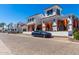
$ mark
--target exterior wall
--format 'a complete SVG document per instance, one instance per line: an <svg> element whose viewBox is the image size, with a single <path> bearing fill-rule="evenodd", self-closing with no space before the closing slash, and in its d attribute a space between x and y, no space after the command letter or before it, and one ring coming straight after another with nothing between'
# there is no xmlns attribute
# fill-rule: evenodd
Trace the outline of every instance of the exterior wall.
<svg viewBox="0 0 79 59"><path fill-rule="evenodd" d="M58 31L56 32L49 32L53 35L51 36L64 36L68 37L68 31Z"/></svg>
<svg viewBox="0 0 79 59"><path fill-rule="evenodd" d="M28 31L34 31L35 27L35 24L30 24L32 25L28 25Z"/></svg>
<svg viewBox="0 0 79 59"><path fill-rule="evenodd" d="M29 17L29 19L32 18L34 18L34 21L30 22L27 23L28 28L29 28L30 25L30 30L28 29L28 31L33 31L32 29L34 26L34 31L37 31L36 30L38 25L42 24L42 20L41 19L45 16L43 14L39 14ZM33 26L31 25L36 24Z"/></svg>
<svg viewBox="0 0 79 59"><path fill-rule="evenodd" d="M22 30L23 32L27 31L27 26L25 25L22 26Z"/></svg>
<svg viewBox="0 0 79 59"><path fill-rule="evenodd" d="M43 23L41 22L42 20L40 19L44 18L44 15L43 14L39 14L32 16L27 19L34 18L34 21L28 22L27 25L29 25L33 23L38 24L36 25Z"/></svg>
<svg viewBox="0 0 79 59"><path fill-rule="evenodd" d="M53 6L49 8L45 9L45 17L47 17L56 15L60 15L62 10L58 5L54 5L56 6ZM49 12L47 11L51 11L50 15L46 14Z"/></svg>

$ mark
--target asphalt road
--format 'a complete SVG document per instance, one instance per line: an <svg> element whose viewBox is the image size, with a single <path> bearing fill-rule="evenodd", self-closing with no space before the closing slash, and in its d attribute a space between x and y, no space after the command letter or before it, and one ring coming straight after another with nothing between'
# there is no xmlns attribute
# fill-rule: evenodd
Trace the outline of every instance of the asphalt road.
<svg viewBox="0 0 79 59"><path fill-rule="evenodd" d="M75 55L79 54L79 44L73 43L67 40L69 39L65 38L61 38L57 37L51 38L45 38L33 37L30 35L16 34L10 34L4 33L0 33L0 54L6 54L10 55L8 54L15 55L72 55L73 53L73 55L77 54Z"/></svg>

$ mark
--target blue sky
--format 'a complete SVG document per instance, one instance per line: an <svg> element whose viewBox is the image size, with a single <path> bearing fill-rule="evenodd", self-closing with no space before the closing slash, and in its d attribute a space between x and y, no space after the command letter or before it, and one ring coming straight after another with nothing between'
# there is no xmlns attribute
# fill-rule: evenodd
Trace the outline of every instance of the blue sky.
<svg viewBox="0 0 79 59"><path fill-rule="evenodd" d="M21 22L26 22L27 21L27 17L28 17L32 15L40 13L44 13L44 9L49 7L53 5L54 4L0 4L0 22L4 22L8 24L12 22L14 23ZM64 15L72 13L78 16L79 18L79 5L77 4L60 4L59 6L64 10L62 10L62 14L64 14Z"/></svg>

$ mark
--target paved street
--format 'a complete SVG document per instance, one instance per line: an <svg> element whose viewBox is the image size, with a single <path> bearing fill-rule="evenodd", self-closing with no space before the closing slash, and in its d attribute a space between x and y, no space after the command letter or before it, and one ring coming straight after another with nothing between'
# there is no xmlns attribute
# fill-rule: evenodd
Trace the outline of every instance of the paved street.
<svg viewBox="0 0 79 59"><path fill-rule="evenodd" d="M58 38L60 37L56 38L58 37L50 38L43 38L33 37L29 35L18 34L14 34L0 33L0 54L9 54L13 55L17 54L15 55L22 54L20 55L27 54L32 55L30 54L35 55L40 55L38 54L44 55L42 54L47 55L52 55L52 54L56 55L57 53L57 55L66 54L79 54L79 44L73 43L67 40L69 39L65 38Z"/></svg>

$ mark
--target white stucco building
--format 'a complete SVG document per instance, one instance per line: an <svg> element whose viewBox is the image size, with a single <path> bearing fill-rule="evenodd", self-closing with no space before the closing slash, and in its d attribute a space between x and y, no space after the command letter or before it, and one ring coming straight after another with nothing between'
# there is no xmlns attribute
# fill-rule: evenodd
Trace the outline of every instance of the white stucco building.
<svg viewBox="0 0 79 59"><path fill-rule="evenodd" d="M56 35L64 36L68 36L68 33L72 33L73 29L74 28L78 28L79 30L79 22L78 18L74 15L73 14L65 15L62 16L62 11L64 11L62 8L57 5L55 5L51 7L45 9L44 12L45 12L43 16L43 14L39 14L35 15L29 17L28 20L27 27L28 25L28 31L31 31L29 32L39 30L47 31L53 33L52 35ZM63 34L64 35L62 35L62 34Z"/></svg>

